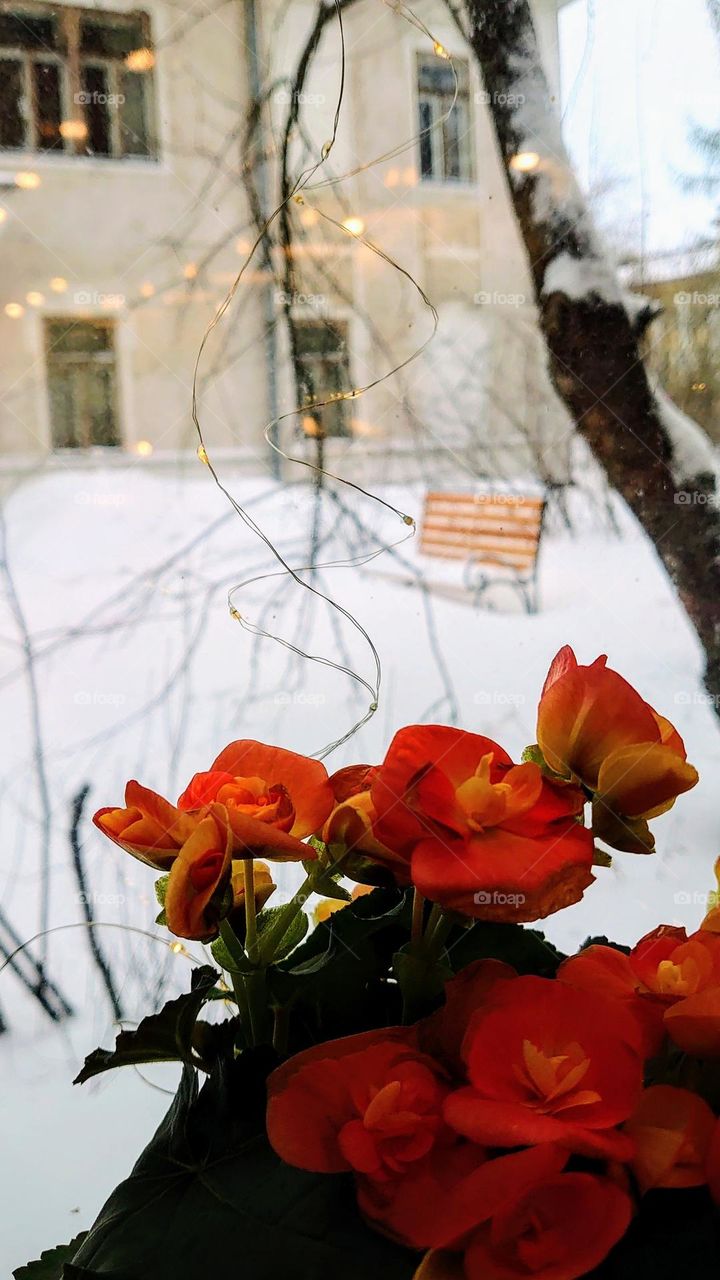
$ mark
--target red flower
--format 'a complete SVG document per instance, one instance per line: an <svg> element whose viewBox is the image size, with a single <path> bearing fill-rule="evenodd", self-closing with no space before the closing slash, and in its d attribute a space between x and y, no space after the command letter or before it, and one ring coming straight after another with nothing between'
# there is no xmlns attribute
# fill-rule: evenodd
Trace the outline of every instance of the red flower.
<svg viewBox="0 0 720 1280"><path fill-rule="evenodd" d="M496 983L483 1007L473 1016L462 1048L471 1085L448 1096L443 1113L453 1129L478 1143L501 1147L554 1142L578 1153L623 1159L628 1155L629 1140L615 1128L631 1115L642 1085L642 1063L635 1024L618 1004L547 978L523 977Z"/></svg>
<svg viewBox="0 0 720 1280"><path fill-rule="evenodd" d="M586 1173L570 1172L537 1182L503 1205L488 1223L473 1236L466 1250L463 1273L467 1280L521 1280L525 1276L537 1280L574 1280L594 1270L626 1232L631 1220L632 1206L628 1195L609 1180Z"/></svg>
<svg viewBox="0 0 720 1280"><path fill-rule="evenodd" d="M405 862L379 841L374 834L376 815L371 793L371 784L378 771L374 766L358 765L341 769L330 777L335 804L321 831L322 840L337 850L337 857L342 858L343 872L352 878L372 878L371 872L374 865L391 866L396 880L403 884L409 881L408 868Z"/></svg>
<svg viewBox="0 0 720 1280"><path fill-rule="evenodd" d="M618 849L641 853L653 852L654 842L646 821L669 810L679 795L693 787L699 779L696 770L687 763L683 741L667 719L658 715L622 677L607 667L604 655L588 666L580 666L570 646L565 646L553 661L544 686L538 710L537 732L538 744L549 767L561 777L581 782L594 796L593 826L596 834Z"/></svg>
<svg viewBox="0 0 720 1280"><path fill-rule="evenodd" d="M633 1114L624 1128L636 1143L632 1166L642 1192L659 1187L687 1187L703 1185L707 1180L707 1164L716 1124L714 1113L703 1099L688 1090L667 1085L655 1085L644 1090Z"/></svg>
<svg viewBox="0 0 720 1280"><path fill-rule="evenodd" d="M329 1173L351 1170L381 1180L403 1173L411 1165L424 1157L447 1132L442 1117L442 1103L448 1088L432 1059L411 1049L411 1034L399 1030L356 1036L316 1047L297 1056L270 1077L267 1126L270 1143L283 1160L300 1168Z"/></svg>
<svg viewBox="0 0 720 1280"><path fill-rule="evenodd" d="M592 835L581 824L583 797L575 788L549 785L535 764L514 765L503 749L491 740L450 727L412 726L397 733L371 787L371 798L377 815L373 827L375 837L408 866L412 880L421 893L440 905L479 918L504 921L534 921L579 900L592 882Z"/></svg>
<svg viewBox="0 0 720 1280"><path fill-rule="evenodd" d="M221 752L209 772L196 774L178 801L178 808L185 812L213 813L217 821L228 826L232 834L235 854L250 856L258 852L274 861L301 860L313 857L312 849L301 843L302 839L319 830L332 808L333 796L325 767L319 762L286 750L252 741L233 742Z"/></svg>

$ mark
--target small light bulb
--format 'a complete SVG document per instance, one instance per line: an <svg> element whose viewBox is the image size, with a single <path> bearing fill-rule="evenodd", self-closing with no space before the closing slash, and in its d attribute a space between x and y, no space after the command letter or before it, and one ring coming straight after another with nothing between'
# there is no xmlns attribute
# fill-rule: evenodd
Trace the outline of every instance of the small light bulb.
<svg viewBox="0 0 720 1280"><path fill-rule="evenodd" d="M82 120L74 119L69 119L61 122L59 126L59 131L62 137L69 141L82 141L87 137L88 133L87 125Z"/></svg>
<svg viewBox="0 0 720 1280"><path fill-rule="evenodd" d="M24 307L20 304L15 302L7 303L4 308L5 313L9 318L14 319L20 318L24 313Z"/></svg>
<svg viewBox="0 0 720 1280"><path fill-rule="evenodd" d="M196 278L198 274L198 266L194 263L187 263L183 269L183 275L188 281Z"/></svg>
<svg viewBox="0 0 720 1280"><path fill-rule="evenodd" d="M139 48L128 53L125 59L125 65L128 71L138 73L147 72L153 69L155 65L155 54L150 48Z"/></svg>
<svg viewBox="0 0 720 1280"><path fill-rule="evenodd" d="M36 173L31 171L20 171L15 174L15 184L18 188L28 190L36 189L40 186L41 182L40 176Z"/></svg>
<svg viewBox="0 0 720 1280"><path fill-rule="evenodd" d="M149 298L153 296L155 292L155 286L150 282L143 282L140 286L139 290L140 294L143 298Z"/></svg>
<svg viewBox="0 0 720 1280"><path fill-rule="evenodd" d="M153 447L152 443L146 440L139 440L133 445L134 452L141 457L150 457L153 453Z"/></svg>
<svg viewBox="0 0 720 1280"><path fill-rule="evenodd" d="M345 219L342 224L345 230L354 236L358 237L362 236L365 230L365 222L359 217L353 216Z"/></svg>
<svg viewBox="0 0 720 1280"><path fill-rule="evenodd" d="M0 224L4 223L8 217L8 213L6 209L0 206Z"/></svg>
<svg viewBox="0 0 720 1280"><path fill-rule="evenodd" d="M531 151L520 152L510 158L509 164L511 168L518 172L531 172L538 168L540 161L540 157L538 153Z"/></svg>
<svg viewBox="0 0 720 1280"><path fill-rule="evenodd" d="M209 458L206 450L203 444L200 444L197 449L197 456L200 461L205 465L209 465Z"/></svg>
<svg viewBox="0 0 720 1280"><path fill-rule="evenodd" d="M35 307L39 307L43 305L45 301L45 296L41 292L35 291L29 291L26 296L26 301L29 306Z"/></svg>
<svg viewBox="0 0 720 1280"><path fill-rule="evenodd" d="M170 949L174 954L185 954L186 950L183 944L179 942L175 942L171 944Z"/></svg>
<svg viewBox="0 0 720 1280"><path fill-rule="evenodd" d="M438 57L449 60L450 56L448 51L441 42L435 41L433 45L434 52Z"/></svg>
<svg viewBox="0 0 720 1280"><path fill-rule="evenodd" d="M62 293L66 291L68 287L68 281L62 277L54 277L49 281L51 290L56 293Z"/></svg>

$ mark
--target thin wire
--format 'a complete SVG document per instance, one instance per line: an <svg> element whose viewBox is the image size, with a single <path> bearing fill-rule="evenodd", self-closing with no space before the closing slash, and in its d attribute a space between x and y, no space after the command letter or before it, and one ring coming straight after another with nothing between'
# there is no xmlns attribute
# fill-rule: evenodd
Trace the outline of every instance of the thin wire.
<svg viewBox="0 0 720 1280"><path fill-rule="evenodd" d="M261 575L237 584L227 595L230 615L252 634L272 640L300 657L327 667L347 676L367 691L371 699L367 710L341 737L314 754L317 759L323 759L355 735L375 714L379 706L382 682L382 665L378 651L368 631L352 613L332 597L299 575L323 567L347 567L367 561L413 537L416 531L415 519L373 492L308 460L291 456L272 439L272 433L279 424L302 413L345 400L355 400L401 371L420 357L436 334L439 320L436 308L415 278L382 249L329 215L318 210L324 219L345 234L358 241L412 284L432 318L432 331L417 350L388 372L361 386L325 399L315 399L279 416L267 424L264 433L265 442L286 462L308 468L316 475L342 484L384 507L400 518L410 531L393 543L384 544L366 558L359 558L294 569L222 481L208 453L199 416L198 395L199 372L207 343L233 302L250 262L274 222L291 201L304 204L303 190L310 189L312 180L326 162L337 140L346 82L346 48L341 6L334 0L340 40L340 83L330 139L323 144L319 158L301 171L285 197L261 226L250 250L225 298L207 327L200 344L193 373L192 392L192 419L198 438L197 456L207 467L216 485L249 529L259 537L281 567L280 574ZM285 575L344 617L368 645L374 666L374 680L369 680L352 668L331 658L312 654L245 619L234 604L234 596L249 584ZM458 92L458 78L451 56L420 19L400 0L383 0L387 5L431 40L435 54L449 62L454 76L454 95L446 114L412 139L348 173L316 185L331 185L369 169L402 152L432 131L442 128L454 109Z"/></svg>

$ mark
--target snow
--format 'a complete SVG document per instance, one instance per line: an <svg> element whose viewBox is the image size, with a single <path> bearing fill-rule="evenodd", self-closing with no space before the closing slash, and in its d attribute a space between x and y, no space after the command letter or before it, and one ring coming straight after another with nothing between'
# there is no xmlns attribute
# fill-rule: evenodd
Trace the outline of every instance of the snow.
<svg viewBox="0 0 720 1280"><path fill-rule="evenodd" d="M9 970L0 973L0 1008L10 1028L0 1039L0 1117L5 1147L4 1228L0 1242L1 1274L89 1225L110 1188L126 1173L166 1107L174 1071L153 1074L150 1085L129 1069L73 1090L70 1082L85 1053L113 1038L113 1017L90 956L67 840L71 799L84 783L93 785L81 833L100 941L112 963L130 1023L187 984L188 965L202 958L202 947L188 945L189 955L171 953L154 920L153 874L100 837L88 823L93 808L121 801L125 779L135 776L172 797L235 736L257 737L311 753L340 738L368 707L369 695L345 675L266 641L259 645L228 615L226 592L237 583L278 569L259 539L232 513L202 466L194 476L132 464L132 468L50 471L21 485L6 505L8 558L36 652L43 741L51 800L49 968L79 1012L59 1028L49 1023ZM486 608L475 612L460 592L461 567L422 558L416 538L361 568L327 568L317 581L369 630L384 668L379 711L358 735L329 758L328 765L379 760L396 728L418 719L447 720L454 700L461 725L494 737L517 756L533 738L536 699L554 652L568 641L583 662L601 653L677 725L701 774L700 785L654 825L659 849L652 859L618 854L581 903L547 922L548 936L569 950L594 931L631 942L659 922L698 924L718 847L714 781L720 761L719 725L701 685L702 654L652 548L623 509L614 508L620 532L610 530L597 494L585 489L573 501L574 533L553 518L540 551L540 613L527 617L512 593L498 587ZM24 939L37 934L41 823L27 692L15 620L0 597L0 695L6 732L0 745L2 787L0 905ZM233 599L242 616L310 652L348 665L373 683L373 656L359 632L287 579L274 577L243 588ZM293 565L308 564L312 488L233 476L228 485ZM352 520L325 498L319 520L320 562L342 561L409 533L395 513L342 489L338 495L372 535L363 540ZM422 489L383 488L383 499L420 519ZM297 873L283 867L278 897L286 897ZM432 589L426 598L412 583L414 570L423 571Z"/></svg>
<svg viewBox="0 0 720 1280"><path fill-rule="evenodd" d="M670 438L673 450L672 471L676 485L690 484L701 475L714 475L717 484L719 459L717 448L702 428L674 404L663 388L656 384L654 392L662 423Z"/></svg>

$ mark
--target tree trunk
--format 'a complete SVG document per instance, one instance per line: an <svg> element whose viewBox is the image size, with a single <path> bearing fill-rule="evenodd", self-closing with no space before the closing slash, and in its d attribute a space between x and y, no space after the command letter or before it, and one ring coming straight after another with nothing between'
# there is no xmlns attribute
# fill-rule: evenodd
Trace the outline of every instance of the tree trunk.
<svg viewBox="0 0 720 1280"><path fill-rule="evenodd" d="M716 712L720 715L720 510L716 501L716 453L704 432L650 387L638 342L653 313L637 305L630 310L593 231L590 215L574 179L562 139L559 119L542 67L528 0L464 0L469 42L480 67L517 218L528 255L553 384L612 486L621 494L652 541L675 586L706 654L705 682Z"/></svg>

